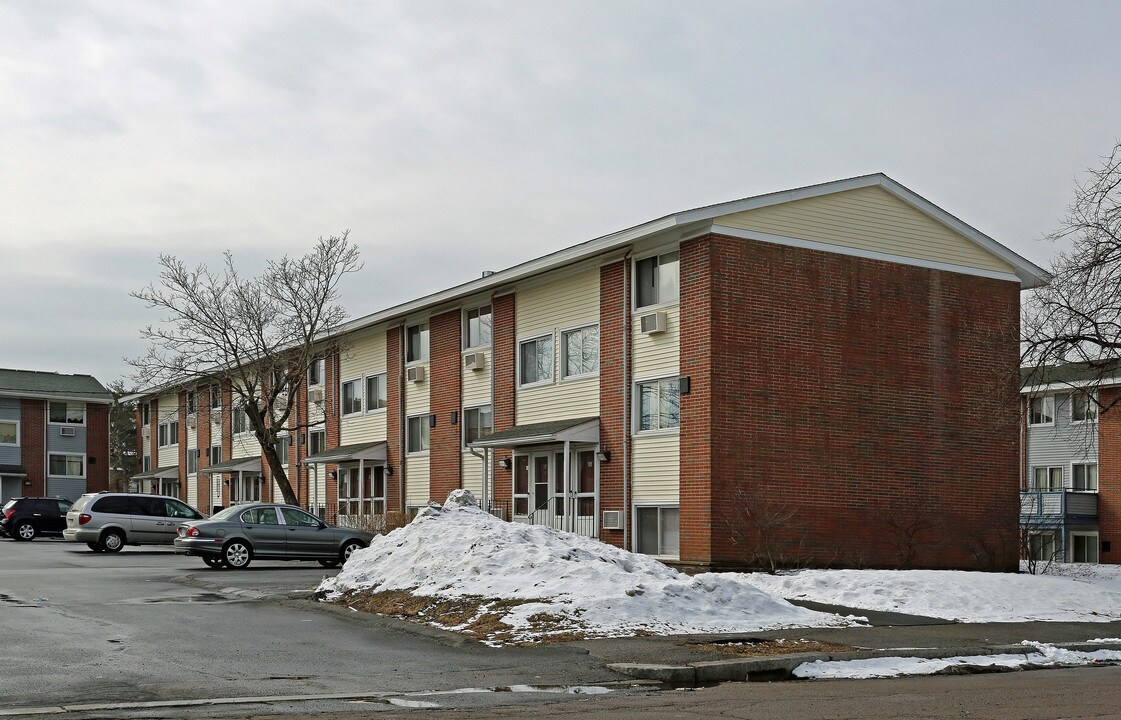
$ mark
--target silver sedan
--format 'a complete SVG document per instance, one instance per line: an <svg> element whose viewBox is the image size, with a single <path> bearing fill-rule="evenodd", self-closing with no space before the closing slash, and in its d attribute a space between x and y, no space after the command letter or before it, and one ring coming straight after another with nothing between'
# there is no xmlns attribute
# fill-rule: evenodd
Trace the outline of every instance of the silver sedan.
<svg viewBox="0 0 1121 720"><path fill-rule="evenodd" d="M252 503L226 508L207 519L182 523L178 526L174 546L177 552L198 556L210 567L240 569L248 567L253 558L276 560L316 560L326 567L333 567L346 562L353 552L369 545L375 535L365 531L328 525L300 508L283 504Z"/></svg>

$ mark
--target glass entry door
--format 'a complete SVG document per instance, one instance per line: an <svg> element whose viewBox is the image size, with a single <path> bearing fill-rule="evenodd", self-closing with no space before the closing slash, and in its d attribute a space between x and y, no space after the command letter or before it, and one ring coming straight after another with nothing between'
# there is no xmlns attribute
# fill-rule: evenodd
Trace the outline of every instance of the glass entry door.
<svg viewBox="0 0 1121 720"><path fill-rule="evenodd" d="M514 456L513 501L514 520L548 526L593 537L597 535L596 512L598 501L595 454L593 450L572 451L568 476L566 477L564 451L548 450Z"/></svg>

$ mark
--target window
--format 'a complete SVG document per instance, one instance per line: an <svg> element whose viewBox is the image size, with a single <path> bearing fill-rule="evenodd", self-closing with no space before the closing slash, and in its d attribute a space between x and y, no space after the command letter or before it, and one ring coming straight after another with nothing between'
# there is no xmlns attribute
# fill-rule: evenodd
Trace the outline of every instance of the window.
<svg viewBox="0 0 1121 720"><path fill-rule="evenodd" d="M637 431L645 431L678 428L680 423L680 398L678 377L638 383L637 400L638 404Z"/></svg>
<svg viewBox="0 0 1121 720"><path fill-rule="evenodd" d="M526 516L529 512L529 455L519 455L514 457L513 489L514 515L519 516Z"/></svg>
<svg viewBox="0 0 1121 720"><path fill-rule="evenodd" d="M177 420L159 423L158 430L158 447L166 447L179 444L179 424Z"/></svg>
<svg viewBox="0 0 1121 720"><path fill-rule="evenodd" d="M186 455L187 474L197 473L198 469L199 449L188 449Z"/></svg>
<svg viewBox="0 0 1121 720"><path fill-rule="evenodd" d="M385 409L387 405L387 373L376 374L366 378L366 408L367 412Z"/></svg>
<svg viewBox="0 0 1121 720"><path fill-rule="evenodd" d="M142 472L146 473L151 471L151 455L144 455L142 461Z"/></svg>
<svg viewBox="0 0 1121 720"><path fill-rule="evenodd" d="M85 477L85 456L54 453L50 453L48 457L48 471L50 476L69 477Z"/></svg>
<svg viewBox="0 0 1121 720"><path fill-rule="evenodd" d="M1030 398L1029 425L1049 425L1054 423L1054 395L1047 396L1038 396Z"/></svg>
<svg viewBox="0 0 1121 720"><path fill-rule="evenodd" d="M1059 491L1063 489L1063 474L1062 467L1033 467L1032 485L1031 490L1042 491Z"/></svg>
<svg viewBox="0 0 1121 720"><path fill-rule="evenodd" d="M249 420L247 412L244 406L237 406L231 410L233 434L241 434L249 431Z"/></svg>
<svg viewBox="0 0 1121 720"><path fill-rule="evenodd" d="M636 307L640 308L652 305L674 302L679 299L679 253L675 251L656 256L637 260L635 264L636 284Z"/></svg>
<svg viewBox="0 0 1121 720"><path fill-rule="evenodd" d="M1052 531L1045 532L1033 532L1028 534L1028 552L1030 559L1043 562L1050 562L1056 558L1056 534Z"/></svg>
<svg viewBox="0 0 1121 720"><path fill-rule="evenodd" d="M209 464L213 466L222 462L222 449L221 445L212 445L209 450Z"/></svg>
<svg viewBox="0 0 1121 720"><path fill-rule="evenodd" d="M468 445L473 442L489 435L493 432L493 415L491 405L472 408L465 408L464 413L464 444Z"/></svg>
<svg viewBox="0 0 1121 720"><path fill-rule="evenodd" d="M410 454L415 453L427 452L429 449L429 441L430 415L422 415L418 416L411 416L407 420L406 452Z"/></svg>
<svg viewBox="0 0 1121 720"><path fill-rule="evenodd" d="M362 412L362 381L357 379L342 383L342 415L350 415Z"/></svg>
<svg viewBox="0 0 1121 720"><path fill-rule="evenodd" d="M358 467L344 468L339 471L338 515L383 515L385 511L385 466L365 466L360 480Z"/></svg>
<svg viewBox="0 0 1121 720"><path fill-rule="evenodd" d="M1076 392L1071 395L1071 422L1074 423L1096 422L1098 418L1098 406L1096 400L1092 395L1082 392Z"/></svg>
<svg viewBox="0 0 1121 720"><path fill-rule="evenodd" d="M60 424L76 424L80 425L85 424L85 405L81 403L49 402L49 422Z"/></svg>
<svg viewBox="0 0 1121 720"><path fill-rule="evenodd" d="M20 422L12 420L0 420L0 445L18 446L20 443Z"/></svg>
<svg viewBox="0 0 1121 720"><path fill-rule="evenodd" d="M325 380L325 358L317 358L308 365L307 382L308 386L315 386L322 385Z"/></svg>
<svg viewBox="0 0 1121 720"><path fill-rule="evenodd" d="M150 423L151 405L150 402L146 402L141 405L142 413L142 424L147 427Z"/></svg>
<svg viewBox="0 0 1121 720"><path fill-rule="evenodd" d="M326 448L326 434L325 430L314 430L308 432L308 441L309 445L308 450L308 455L315 455L323 452Z"/></svg>
<svg viewBox="0 0 1121 720"><path fill-rule="evenodd" d="M210 407L213 409L220 409L222 404L222 398L221 387L218 385L210 385Z"/></svg>
<svg viewBox="0 0 1121 720"><path fill-rule="evenodd" d="M197 411L197 397L195 391L188 391L186 394L186 412L189 414L195 414Z"/></svg>
<svg viewBox="0 0 1121 720"><path fill-rule="evenodd" d="M562 377L567 377L599 373L599 328L596 324L587 327L561 332L561 365Z"/></svg>
<svg viewBox="0 0 1121 720"><path fill-rule="evenodd" d="M429 328L427 323L408 327L406 333L407 338L406 351L406 359L407 363L427 361L429 357Z"/></svg>
<svg viewBox="0 0 1121 720"><path fill-rule="evenodd" d="M305 527L320 527L320 523L318 519L306 512L295 508L286 507L282 507L281 511L285 524L290 526Z"/></svg>
<svg viewBox="0 0 1121 720"><path fill-rule="evenodd" d="M261 501L261 497L263 481L260 475L238 474L234 474L230 482L229 489L229 498L231 504L237 503Z"/></svg>
<svg viewBox="0 0 1121 720"><path fill-rule="evenodd" d="M1071 533L1071 562L1080 563L1097 563L1099 559L1098 551L1099 547L1097 533Z"/></svg>
<svg viewBox="0 0 1121 720"><path fill-rule="evenodd" d="M644 554L673 557L679 556L679 508L668 506L641 506L636 508L636 529L637 551Z"/></svg>
<svg viewBox="0 0 1121 720"><path fill-rule="evenodd" d="M275 448L282 465L288 465L289 461L289 451L291 440L290 436L286 435L279 437L275 445Z"/></svg>
<svg viewBox="0 0 1121 720"><path fill-rule="evenodd" d="M526 385L551 381L553 374L553 339L551 335L520 342L519 348L519 380L521 385Z"/></svg>
<svg viewBox="0 0 1121 720"><path fill-rule="evenodd" d="M489 346L492 340L492 309L490 305L466 311L465 316L465 337L464 344L465 348L471 348Z"/></svg>
<svg viewBox="0 0 1121 720"><path fill-rule="evenodd" d="M1072 464L1072 487L1074 491L1094 492L1098 492L1098 466L1096 463Z"/></svg>

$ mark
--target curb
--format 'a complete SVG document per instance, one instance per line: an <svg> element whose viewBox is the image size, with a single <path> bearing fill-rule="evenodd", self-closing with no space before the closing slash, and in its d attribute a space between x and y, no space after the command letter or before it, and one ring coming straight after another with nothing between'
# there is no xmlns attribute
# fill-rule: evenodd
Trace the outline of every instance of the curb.
<svg viewBox="0 0 1121 720"><path fill-rule="evenodd" d="M1006 654L1030 655L1037 651L1030 645L1015 644L974 647L910 648L891 648L876 650L831 653L813 652L750 658L694 662L683 665L673 665L630 663L610 663L606 665L608 669L637 678L677 685L692 685L729 682L791 680L795 669L802 664L817 661L845 661L892 657L915 657L927 659L938 659L967 656ZM1096 650L1121 650L1121 643L1096 643L1074 642L1053 645L1066 650L1089 652Z"/></svg>

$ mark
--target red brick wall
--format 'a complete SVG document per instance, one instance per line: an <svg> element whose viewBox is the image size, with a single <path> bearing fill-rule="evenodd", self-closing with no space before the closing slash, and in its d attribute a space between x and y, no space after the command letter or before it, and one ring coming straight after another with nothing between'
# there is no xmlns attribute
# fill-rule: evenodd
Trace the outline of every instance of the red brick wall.
<svg viewBox="0 0 1121 720"><path fill-rule="evenodd" d="M151 458L151 469L154 470L158 467L158 435L159 413L159 406L157 398L150 401L149 424L150 433L149 444L149 450Z"/></svg>
<svg viewBox="0 0 1121 720"><path fill-rule="evenodd" d="M341 356L337 350L325 357L325 401L324 406L325 440L327 449L339 447L341 435L340 384ZM331 464L320 466L318 473L326 473L325 486L325 502L328 518L332 520L337 519L338 505L338 486L337 477L338 465Z"/></svg>
<svg viewBox="0 0 1121 720"><path fill-rule="evenodd" d="M31 399L21 399L21 424L20 428L21 444L21 463L27 475L22 491L24 496L42 496L46 494L46 401Z"/></svg>
<svg viewBox="0 0 1121 720"><path fill-rule="evenodd" d="M222 462L227 462L232 459L232 416L233 394L231 382L227 380L222 382L222 434L221 438L222 452ZM212 481L220 481L222 485L221 503L223 507L229 506L229 482L232 477L232 473L222 473L219 478L215 477Z"/></svg>
<svg viewBox="0 0 1121 720"><path fill-rule="evenodd" d="M494 298L492 303L494 348L492 362L494 377L493 418L495 432L514 427L516 415L516 338L515 295L509 294ZM498 467L498 461L511 456L511 450L495 449L492 454L494 464L491 470L493 500L499 505L507 508L506 519L510 519L512 496L512 471Z"/></svg>
<svg viewBox="0 0 1121 720"><path fill-rule="evenodd" d="M210 514L212 507L212 482L220 482L220 477L214 478L208 473L200 472L210 466L209 455L209 450L211 446L211 409L210 386L206 385L197 388L196 394L198 409L197 445L199 450L198 467L200 471L197 476L197 490L196 497L187 499L189 503L203 513Z"/></svg>
<svg viewBox="0 0 1121 720"><path fill-rule="evenodd" d="M186 392L178 392L178 474L179 484L177 497L184 499L187 494L187 435L189 430L187 424Z"/></svg>
<svg viewBox="0 0 1121 720"><path fill-rule="evenodd" d="M429 376L430 409L436 418L436 425L430 429L430 499L442 503L450 492L461 487L462 441L462 409L461 312L458 309L429 318L430 359ZM453 412L457 417L456 425L450 422Z"/></svg>
<svg viewBox="0 0 1121 720"><path fill-rule="evenodd" d="M135 415L136 435L135 439L137 456L136 465L136 473L143 472L144 442L143 431L144 426L143 421L143 407L146 401L138 403Z"/></svg>
<svg viewBox="0 0 1121 720"><path fill-rule="evenodd" d="M110 478L109 435L110 406L101 404L87 404L87 426L86 449L87 458L86 475L86 484L87 492L108 491Z"/></svg>
<svg viewBox="0 0 1121 720"><path fill-rule="evenodd" d="M600 351L599 367L600 427L600 449L611 453L610 462L600 463L599 472L601 517L603 510L622 510L629 524L630 519L623 487L623 471L629 460L624 454L624 439L628 426L628 412L625 390L628 379L625 372L624 347L627 338L630 300L628 272L629 261L623 260L600 269L600 308L599 315ZM625 538L622 530L601 530L600 536L603 541L621 547Z"/></svg>
<svg viewBox="0 0 1121 720"><path fill-rule="evenodd" d="M386 330L387 390L387 465L393 474L386 478L386 503L387 511L405 512L404 486L406 475L401 436L402 420L402 356L403 348L402 339L403 327L397 327Z"/></svg>
<svg viewBox="0 0 1121 720"><path fill-rule="evenodd" d="M1020 287L1014 283L733 238L711 236L682 244L682 369L692 380L692 393L682 401L682 559L734 564L750 561L753 547L819 565L1016 569L1018 437L1017 344ZM712 433L711 502L706 506L698 462L704 427ZM739 510L747 505L789 517L761 537ZM711 308L710 325L689 305L707 300ZM711 537L690 524L712 515ZM706 267L712 275L709 287L701 275Z"/></svg>
<svg viewBox="0 0 1121 720"><path fill-rule="evenodd" d="M1121 412L1115 404L1121 401L1121 388L1100 388L1099 400L1104 408L1111 408L1100 414L1098 426L1099 433L1098 448L1099 474L1099 542L1110 544L1109 552L1101 551L1099 557L1101 563L1121 564Z"/></svg>

